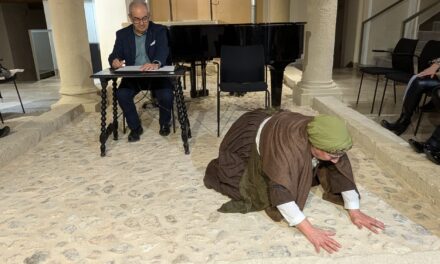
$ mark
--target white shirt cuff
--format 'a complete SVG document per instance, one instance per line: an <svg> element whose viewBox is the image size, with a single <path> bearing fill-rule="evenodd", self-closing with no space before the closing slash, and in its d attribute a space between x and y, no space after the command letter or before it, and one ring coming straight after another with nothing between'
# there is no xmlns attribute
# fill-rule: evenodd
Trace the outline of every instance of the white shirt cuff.
<svg viewBox="0 0 440 264"><path fill-rule="evenodd" d="M277 206L278 209L290 226L294 226L302 222L305 218L305 216L294 201L292 201Z"/></svg>
<svg viewBox="0 0 440 264"><path fill-rule="evenodd" d="M359 197L358 193L354 190L351 190L347 191L341 192L343 200L344 200L344 208L347 209L359 209L360 207Z"/></svg>

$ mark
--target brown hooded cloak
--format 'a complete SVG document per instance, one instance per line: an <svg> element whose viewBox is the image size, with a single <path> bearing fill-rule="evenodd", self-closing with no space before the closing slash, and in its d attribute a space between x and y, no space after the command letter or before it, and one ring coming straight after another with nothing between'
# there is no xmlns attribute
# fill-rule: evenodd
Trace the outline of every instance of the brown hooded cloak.
<svg viewBox="0 0 440 264"><path fill-rule="evenodd" d="M338 204L343 204L341 192L356 189L350 163L346 154L337 163L321 162L313 171L311 151L306 128L312 117L288 111L280 111L275 113L262 129L259 145L259 155L256 149L255 140L258 128L262 121L271 116L269 112L264 110L256 110L244 114L233 124L221 143L218 158L211 161L208 165L204 179L205 186L213 189L233 199L225 204L218 210L222 212L239 212L243 213L261 210L288 202L295 201L299 207L303 209L309 192L312 185L321 184L324 190L323 198Z"/></svg>

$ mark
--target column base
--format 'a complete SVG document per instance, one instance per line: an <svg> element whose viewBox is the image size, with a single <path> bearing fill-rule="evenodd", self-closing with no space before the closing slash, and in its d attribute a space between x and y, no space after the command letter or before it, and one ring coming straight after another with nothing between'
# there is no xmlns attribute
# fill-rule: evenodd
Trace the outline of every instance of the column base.
<svg viewBox="0 0 440 264"><path fill-rule="evenodd" d="M100 98L97 94L96 92L94 93L85 94L71 95L61 95L61 97L56 103L51 106L51 108L61 105L68 104L79 104L83 105L85 112L99 112L100 110L101 102Z"/></svg>
<svg viewBox="0 0 440 264"><path fill-rule="evenodd" d="M314 97L329 96L333 96L342 101L342 91L336 85L333 81L327 82L305 82L301 81L292 88L293 94L293 100L296 105L312 105L313 99Z"/></svg>

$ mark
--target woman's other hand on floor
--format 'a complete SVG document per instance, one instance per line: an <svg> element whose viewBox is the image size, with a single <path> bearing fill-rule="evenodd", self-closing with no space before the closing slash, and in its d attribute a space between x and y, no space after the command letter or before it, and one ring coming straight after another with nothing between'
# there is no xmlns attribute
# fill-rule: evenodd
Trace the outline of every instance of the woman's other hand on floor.
<svg viewBox="0 0 440 264"><path fill-rule="evenodd" d="M306 237L313 245L315 247L315 251L318 253L320 252L320 248L322 248L331 254L338 251L341 246L337 241L332 238L335 234L334 232L328 231L313 227L309 221L306 219L296 226Z"/></svg>

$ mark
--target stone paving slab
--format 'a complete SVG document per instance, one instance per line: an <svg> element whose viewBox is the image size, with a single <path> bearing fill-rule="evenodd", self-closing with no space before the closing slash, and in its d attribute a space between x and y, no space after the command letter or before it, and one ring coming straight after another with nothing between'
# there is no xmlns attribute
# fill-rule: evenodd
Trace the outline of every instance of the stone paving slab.
<svg viewBox="0 0 440 264"><path fill-rule="evenodd" d="M368 213L385 222L387 229L378 236L351 224L344 209L322 200L319 188L313 188L306 206L305 213L314 225L337 232L336 238L343 246L340 252L330 255L324 252L316 254L310 243L294 228L288 227L286 223L274 223L262 212L246 214L221 214L215 210L228 198L203 187L202 180L206 164L216 156L221 139L216 137L214 96L188 102L193 137L190 141L191 155L184 155L179 133L164 138L158 135L157 109L148 109L141 114L145 131L140 142L129 144L125 133L118 141L109 140L107 157L100 158L98 141L100 117L97 113L81 115L77 120L43 140L28 152L3 167L0 172L0 243L0 263L255 263L291 263L300 260L304 263L327 263L328 259L344 263L351 259L365 263L369 259L377 260L400 259L406 255L413 259L423 255L419 263L428 263L438 258L440 239L426 228L399 212L400 208L391 206L382 198L364 187L379 185L388 196L398 195L400 186L390 186L388 176L357 145L349 152L362 195L361 206ZM248 109L255 108L259 95L246 95L238 100L227 96L222 101L222 122L223 134L235 119ZM288 99L291 95L285 91L283 107L309 114L316 113L312 108L293 106ZM420 206L415 193L414 207ZM411 199L402 203L414 203Z"/></svg>

